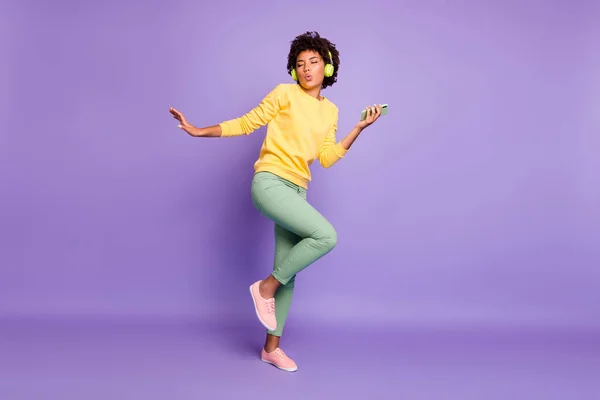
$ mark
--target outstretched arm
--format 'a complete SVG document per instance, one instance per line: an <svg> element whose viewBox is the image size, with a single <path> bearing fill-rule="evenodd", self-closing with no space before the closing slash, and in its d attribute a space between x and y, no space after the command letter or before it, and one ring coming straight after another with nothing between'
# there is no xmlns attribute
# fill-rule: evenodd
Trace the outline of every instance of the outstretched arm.
<svg viewBox="0 0 600 400"><path fill-rule="evenodd" d="M182 113L170 107L170 112L173 114L174 118L180 121L179 128L187 132L190 136L197 137L220 137L222 134L222 130L220 125L217 125L200 128L194 126L189 124Z"/></svg>
<svg viewBox="0 0 600 400"><path fill-rule="evenodd" d="M219 125L222 131L221 136L225 137L230 136L248 135L259 128L269 123L281 109L283 101L282 97L282 85L278 85L263 98L259 105L241 117L222 122Z"/></svg>
<svg viewBox="0 0 600 400"><path fill-rule="evenodd" d="M265 96L257 107L240 117L223 122L217 125L199 128L189 124L182 113L172 108L170 110L176 120L180 121L179 128L184 130L190 135L196 137L222 137L243 135L247 135L270 122L281 108L281 86L279 85Z"/></svg>
<svg viewBox="0 0 600 400"><path fill-rule="evenodd" d="M338 143L336 143L336 137L338 114L337 109L336 111L334 123L328 135L325 140L319 155L319 160L323 167L328 168L332 166L344 156L363 130L377 120L381 113L381 106L370 106L372 107L367 107L368 115L366 119L357 123L353 129Z"/></svg>

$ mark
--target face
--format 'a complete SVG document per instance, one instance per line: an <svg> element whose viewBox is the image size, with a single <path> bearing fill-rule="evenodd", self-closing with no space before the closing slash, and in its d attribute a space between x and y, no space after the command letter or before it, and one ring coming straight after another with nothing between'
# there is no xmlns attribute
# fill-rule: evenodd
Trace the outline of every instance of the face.
<svg viewBox="0 0 600 400"><path fill-rule="evenodd" d="M325 64L318 52L310 50L305 50L299 54L296 60L296 72L300 83L303 88L307 89L320 88L324 78L324 68Z"/></svg>

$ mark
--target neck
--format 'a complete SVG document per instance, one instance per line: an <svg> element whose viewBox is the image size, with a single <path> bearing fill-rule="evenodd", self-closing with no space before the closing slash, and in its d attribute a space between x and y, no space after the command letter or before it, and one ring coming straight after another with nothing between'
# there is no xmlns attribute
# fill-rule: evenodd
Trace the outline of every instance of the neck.
<svg viewBox="0 0 600 400"><path fill-rule="evenodd" d="M321 96L320 94L321 90L319 87L311 89L306 89L299 85L302 90L306 92L306 93L319 100L321 100Z"/></svg>

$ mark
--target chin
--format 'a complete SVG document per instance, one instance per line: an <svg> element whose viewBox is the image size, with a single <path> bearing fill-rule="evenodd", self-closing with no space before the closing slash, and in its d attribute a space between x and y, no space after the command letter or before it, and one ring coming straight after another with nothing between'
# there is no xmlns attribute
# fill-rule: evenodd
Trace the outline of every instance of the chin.
<svg viewBox="0 0 600 400"><path fill-rule="evenodd" d="M322 86L322 82L316 82L314 81L308 82L304 81L306 82L301 82L301 85L304 89L309 90L317 88L319 88Z"/></svg>

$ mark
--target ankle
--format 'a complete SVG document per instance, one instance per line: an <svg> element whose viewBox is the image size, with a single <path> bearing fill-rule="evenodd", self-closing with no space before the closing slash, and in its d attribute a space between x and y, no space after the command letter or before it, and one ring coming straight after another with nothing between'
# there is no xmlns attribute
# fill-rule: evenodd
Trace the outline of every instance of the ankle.
<svg viewBox="0 0 600 400"><path fill-rule="evenodd" d="M279 347L280 341L280 337L267 333L266 339L264 345L264 350L268 353L270 353L274 351Z"/></svg>
<svg viewBox="0 0 600 400"><path fill-rule="evenodd" d="M279 347L276 345L265 345L264 348L265 352L270 353L271 353L277 349Z"/></svg>
<svg viewBox="0 0 600 400"><path fill-rule="evenodd" d="M275 289L269 284L267 280L262 280L259 284L259 292L262 297L266 299L268 299L274 297L275 291Z"/></svg>

